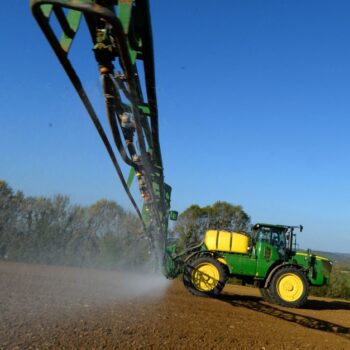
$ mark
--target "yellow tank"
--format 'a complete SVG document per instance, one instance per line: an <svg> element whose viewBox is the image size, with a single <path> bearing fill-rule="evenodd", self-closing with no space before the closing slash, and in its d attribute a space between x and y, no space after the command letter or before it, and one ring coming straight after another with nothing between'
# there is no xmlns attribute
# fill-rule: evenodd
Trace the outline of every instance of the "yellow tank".
<svg viewBox="0 0 350 350"><path fill-rule="evenodd" d="M245 235L240 233L227 231L223 230L209 230L205 233L204 242L208 250L230 252L245 254L248 254L249 241L249 237Z"/></svg>

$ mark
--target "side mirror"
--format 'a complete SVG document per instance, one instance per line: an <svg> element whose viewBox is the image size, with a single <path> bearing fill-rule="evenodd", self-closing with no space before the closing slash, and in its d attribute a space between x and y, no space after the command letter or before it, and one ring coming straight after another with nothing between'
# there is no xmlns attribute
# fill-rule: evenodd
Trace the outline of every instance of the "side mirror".
<svg viewBox="0 0 350 350"><path fill-rule="evenodd" d="M303 225L300 225L300 232L304 231L303 230Z"/></svg>
<svg viewBox="0 0 350 350"><path fill-rule="evenodd" d="M169 219L173 221L176 221L178 218L178 212L176 211L169 211Z"/></svg>

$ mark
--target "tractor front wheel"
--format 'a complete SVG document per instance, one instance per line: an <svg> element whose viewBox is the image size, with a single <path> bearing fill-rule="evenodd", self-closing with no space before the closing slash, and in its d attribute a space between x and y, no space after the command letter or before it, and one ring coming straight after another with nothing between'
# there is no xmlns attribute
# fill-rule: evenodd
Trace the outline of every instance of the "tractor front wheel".
<svg viewBox="0 0 350 350"><path fill-rule="evenodd" d="M302 270L292 266L288 266L280 269L276 271L272 278L269 290L270 290L270 295L275 302L281 306L297 308L302 306L306 301L308 296L309 286L308 280Z"/></svg>
<svg viewBox="0 0 350 350"><path fill-rule="evenodd" d="M270 292L268 288L260 287L259 290L261 295L264 300L270 303L273 303L273 300L270 294Z"/></svg>
<svg viewBox="0 0 350 350"><path fill-rule="evenodd" d="M216 296L221 292L225 285L227 278L225 270L222 264L214 258L209 256L203 256L192 260L186 263L184 270L183 281L185 286L193 295L200 296Z"/></svg>

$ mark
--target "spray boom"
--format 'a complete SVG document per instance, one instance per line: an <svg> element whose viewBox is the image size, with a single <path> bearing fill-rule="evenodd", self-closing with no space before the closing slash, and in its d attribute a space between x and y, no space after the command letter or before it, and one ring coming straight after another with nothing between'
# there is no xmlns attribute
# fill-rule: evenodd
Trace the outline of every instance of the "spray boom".
<svg viewBox="0 0 350 350"><path fill-rule="evenodd" d="M152 35L148 0L31 0L31 11L81 99L111 159L120 180L143 226L159 265L163 258L168 227L171 187L164 182L163 169L158 130L158 114L155 81ZM86 22L91 38L93 51L101 77L107 116L114 145L110 142L92 103L88 97L72 63L69 58L70 49L78 31L82 18ZM130 190L131 185L136 177L143 202L141 209L137 204ZM128 179L124 176L118 158L122 160L129 169ZM61 32L60 36L56 35L57 21ZM114 148L118 149L119 157L115 153ZM53 17L57 20L53 26Z"/></svg>

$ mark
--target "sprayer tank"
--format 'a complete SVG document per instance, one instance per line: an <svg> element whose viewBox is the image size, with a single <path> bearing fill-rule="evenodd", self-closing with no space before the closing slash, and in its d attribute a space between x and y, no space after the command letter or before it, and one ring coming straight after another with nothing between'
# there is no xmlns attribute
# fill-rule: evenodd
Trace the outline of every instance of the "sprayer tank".
<svg viewBox="0 0 350 350"><path fill-rule="evenodd" d="M231 252L235 253L248 254L249 242L249 237L244 234L236 232L232 232L224 230L208 230L205 234L204 243L208 250L216 251Z"/></svg>

